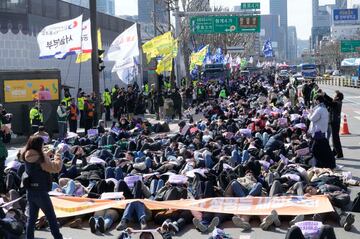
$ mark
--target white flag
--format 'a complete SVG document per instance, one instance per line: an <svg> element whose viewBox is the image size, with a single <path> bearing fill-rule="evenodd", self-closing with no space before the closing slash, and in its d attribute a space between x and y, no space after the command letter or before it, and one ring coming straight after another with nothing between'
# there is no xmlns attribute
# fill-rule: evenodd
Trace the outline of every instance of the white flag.
<svg viewBox="0 0 360 239"><path fill-rule="evenodd" d="M127 58L122 61L116 61L114 67L113 66L112 72L116 72L127 68L131 68L136 66L136 63L134 58L133 57L129 58L129 57Z"/></svg>
<svg viewBox="0 0 360 239"><path fill-rule="evenodd" d="M66 21L61 22L47 26L38 34L37 39L40 50L39 58L42 59L44 58L59 57L59 55L66 57L67 54L73 53L77 53L81 51L82 20L82 14L79 17Z"/></svg>
<svg viewBox="0 0 360 239"><path fill-rule="evenodd" d="M92 52L92 48L91 31L91 23L89 18L88 20L84 21L82 25L82 38L81 49L81 53L90 53Z"/></svg>
<svg viewBox="0 0 360 239"><path fill-rule="evenodd" d="M134 81L136 77L137 73L137 71L136 67L129 67L127 68L123 68L116 71L117 74L120 80L124 82L124 83L128 85Z"/></svg>
<svg viewBox="0 0 360 239"><path fill-rule="evenodd" d="M135 24L127 29L116 38L111 45L109 49L105 59L109 61L115 61L116 63L111 72L114 72L124 67L121 66L128 64L129 62L133 62L134 58L139 56L138 35L137 29L137 25Z"/></svg>

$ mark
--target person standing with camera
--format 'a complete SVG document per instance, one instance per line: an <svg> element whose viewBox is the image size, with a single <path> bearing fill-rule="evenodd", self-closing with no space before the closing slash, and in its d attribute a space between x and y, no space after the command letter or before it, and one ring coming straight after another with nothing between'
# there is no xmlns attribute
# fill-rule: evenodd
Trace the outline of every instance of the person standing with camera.
<svg viewBox="0 0 360 239"><path fill-rule="evenodd" d="M25 171L22 177L22 184L26 190L29 212L26 228L26 239L34 239L35 224L38 217L39 209L43 211L48 221L52 234L55 239L63 239L63 237L59 230L59 225L58 225L54 209L50 197L48 193L51 189L52 185L52 180L51 173L59 173L62 167L61 153L58 150L57 152L51 151L44 152L43 149L44 141L42 137L38 136L31 136L27 142L25 148L22 152L22 158L25 162ZM53 160L49 159L54 156Z"/></svg>
<svg viewBox="0 0 360 239"><path fill-rule="evenodd" d="M5 162L8 155L8 152L6 146L3 144L9 143L11 139L11 130L5 125L0 120L0 194L5 192L4 176Z"/></svg>

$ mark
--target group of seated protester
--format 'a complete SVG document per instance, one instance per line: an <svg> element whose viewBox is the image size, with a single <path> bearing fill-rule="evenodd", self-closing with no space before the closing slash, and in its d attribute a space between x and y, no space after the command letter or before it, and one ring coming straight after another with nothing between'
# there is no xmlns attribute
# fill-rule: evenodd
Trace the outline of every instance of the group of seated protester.
<svg viewBox="0 0 360 239"><path fill-rule="evenodd" d="M283 221L289 221L290 227L286 239L307 238L299 223L306 221L318 222L319 228L317 233L326 236L320 238L335 238L333 229L325 224L330 217L347 231L351 230L355 219L354 215L346 211L351 202L348 186L359 186L359 182L351 178L351 174L337 169L334 155L328 152L331 147L316 136L318 132L311 119L313 112L308 110L301 98L291 101L283 94L290 85L270 84L265 77L255 76L232 84L227 90L229 96L224 99L212 99L201 104L193 111L200 114L200 120L192 122L182 121L178 123L179 131L161 135L159 128L168 128L168 125L159 124L155 126L144 120L129 122L124 118L113 124L110 130L106 130L101 121L98 128L84 138L72 133L62 142L50 141L45 147L60 151L63 164L61 172L53 176L52 194L101 199L104 194L111 192L121 192L124 199L146 199L158 201L189 199L202 199L220 197L274 197L288 195L310 197L314 195L327 195L334 209L333 212L311 215L298 215L292 218L280 216L275 209L268 215L257 216L260 229L267 230L281 226ZM149 228L148 223L155 224L165 239L180 233L189 223L203 233L217 232L224 222L229 221L244 231L251 230L250 220L253 216L171 209L150 211L141 201L134 201L127 204L124 210L110 208L87 215L58 219L60 224L80 229L87 221L92 233L101 234L113 229L119 230L120 238L127 238L131 236L130 226L144 230ZM20 152L18 158L7 165L5 172L6 194L2 195L4 202L16 201L0 210L0 238L16 238L23 233L25 225L25 213L26 204L25 191L21 186L21 180L24 169L24 163ZM43 217L37 223L37 229L49 226ZM151 233L145 232L140 238L152 238ZM321 103L320 95L316 100Z"/></svg>

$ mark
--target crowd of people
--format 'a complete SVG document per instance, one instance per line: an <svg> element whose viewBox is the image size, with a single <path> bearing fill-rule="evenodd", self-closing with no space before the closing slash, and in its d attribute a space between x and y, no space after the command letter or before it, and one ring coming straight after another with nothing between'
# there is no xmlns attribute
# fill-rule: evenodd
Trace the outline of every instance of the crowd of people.
<svg viewBox="0 0 360 239"><path fill-rule="evenodd" d="M280 81L270 74L255 74L247 78L232 77L225 85L198 82L181 90L175 88L157 92L149 88L144 97L135 85L126 90L116 86L110 91L106 89L102 98L106 119L95 126L96 106L92 106L95 96L86 96L80 89L77 102L67 94L57 110L60 133L59 140L51 140L43 127L32 127L36 132L18 154L18 159L9 163L1 175L3 200L12 204L0 210L0 237L16 238L26 232L26 239L34 238L34 229L49 226L55 239L63 238L58 225L66 225L78 229L87 221L92 233L104 233L114 228L120 231L120 238L126 238L132 231L129 227L131 222L137 222L142 230L149 228L147 222L152 221L164 238L171 238L190 224L203 233L216 231L226 221L230 220L245 231L251 229L251 216L172 209L151 211L140 201L129 202L124 210L114 209L101 210L92 214L57 220L48 192L77 197L100 198L106 192L121 192L124 199L146 199L160 201L188 199L201 199L219 197L271 197L290 195L309 197L320 194L327 195L335 212L311 215L299 215L290 219L291 228L285 238L291 239L307 238L296 224L306 219L326 223L328 218L334 219L347 231L351 229L355 219L354 215L347 211L351 201L348 186L359 186L359 182L337 169L336 161L343 157L339 135L341 107L344 96L338 91L333 99L325 93L313 82L307 82L300 93L288 79ZM143 114L146 108L169 123L177 114L182 119L182 110L187 109L188 119L179 121L179 131L165 134L157 133L170 131L164 123L152 124L137 115ZM270 215L258 215L261 229L266 230L281 226L283 218L274 209ZM9 130L1 125L0 161L3 165L7 156L5 145L9 139ZM316 233L319 238L335 238L333 229L323 224ZM75 124L69 121L77 121L78 115L87 133L84 137L77 136ZM40 208L45 213L46 219L36 220ZM108 131L104 124L112 118L114 122ZM141 238L152 238L148 231L143 233ZM333 150L328 142L331 134L333 141ZM33 120L41 120L35 111ZM68 123L72 133L66 133ZM180 175L183 180L173 180ZM194 120L196 114L200 120Z"/></svg>

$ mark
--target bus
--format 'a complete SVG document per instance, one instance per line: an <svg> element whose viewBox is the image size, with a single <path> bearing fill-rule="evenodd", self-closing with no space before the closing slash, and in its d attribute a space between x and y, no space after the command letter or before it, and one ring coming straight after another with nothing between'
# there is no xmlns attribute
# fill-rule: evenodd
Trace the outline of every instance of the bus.
<svg viewBox="0 0 360 239"><path fill-rule="evenodd" d="M296 65L290 65L290 73L292 74L296 74L298 71L298 66Z"/></svg>
<svg viewBox="0 0 360 239"><path fill-rule="evenodd" d="M301 73L304 78L315 79L317 75L317 68L316 64L301 64Z"/></svg>
<svg viewBox="0 0 360 239"><path fill-rule="evenodd" d="M224 65L222 64L206 64L202 72L202 77L205 82L210 81L215 81L224 82L227 76L228 71Z"/></svg>

